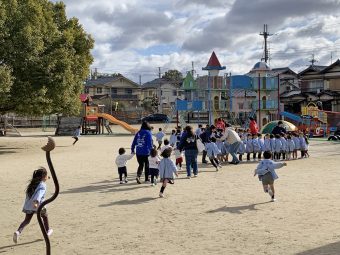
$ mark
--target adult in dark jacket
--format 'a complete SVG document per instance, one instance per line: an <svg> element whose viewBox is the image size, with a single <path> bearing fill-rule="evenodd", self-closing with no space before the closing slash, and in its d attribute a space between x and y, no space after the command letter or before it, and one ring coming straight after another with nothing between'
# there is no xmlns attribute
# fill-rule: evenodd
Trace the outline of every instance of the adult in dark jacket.
<svg viewBox="0 0 340 255"><path fill-rule="evenodd" d="M205 131L200 135L201 141L202 141L204 145L205 144L211 141L210 140L210 139L213 132L215 131L216 127L213 125L210 126L206 127ZM202 163L208 163L206 159L207 151L205 150L203 150L202 161Z"/></svg>
<svg viewBox="0 0 340 255"><path fill-rule="evenodd" d="M198 174L197 158L198 154L197 143L197 139L192 127L191 126L187 126L181 138L181 140L178 146L178 148L181 152L182 150L186 151L184 152L186 163L187 177L191 179L191 166L193 169L193 173L196 178Z"/></svg>
<svg viewBox="0 0 340 255"><path fill-rule="evenodd" d="M286 130L283 126L283 122L281 121L279 121L277 126L273 128L275 129L272 130L272 134L275 135L284 133L284 134L288 132Z"/></svg>
<svg viewBox="0 0 340 255"><path fill-rule="evenodd" d="M131 146L131 151L132 153L136 153L137 160L139 165L137 171L137 175L136 180L138 184L141 184L140 179L141 176L143 172L143 168L145 168L145 182L149 181L148 177L149 175L149 163L148 158L152 149L153 145L151 130L151 128L148 122L143 122L140 129L135 136L133 142Z"/></svg>

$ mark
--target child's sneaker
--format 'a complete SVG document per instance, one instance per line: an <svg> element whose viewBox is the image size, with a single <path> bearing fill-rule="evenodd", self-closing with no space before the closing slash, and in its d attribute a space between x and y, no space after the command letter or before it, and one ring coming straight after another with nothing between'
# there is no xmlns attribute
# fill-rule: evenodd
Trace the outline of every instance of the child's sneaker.
<svg viewBox="0 0 340 255"><path fill-rule="evenodd" d="M125 179L125 183L128 183L128 179Z"/></svg>
<svg viewBox="0 0 340 255"><path fill-rule="evenodd" d="M195 174L194 177L197 177L199 175Z"/></svg>
<svg viewBox="0 0 340 255"><path fill-rule="evenodd" d="M219 171L218 167L216 167L216 171Z"/></svg>
<svg viewBox="0 0 340 255"><path fill-rule="evenodd" d="M160 198L163 198L164 196L162 192L160 192L159 195Z"/></svg>
<svg viewBox="0 0 340 255"><path fill-rule="evenodd" d="M125 182L121 181L120 180L120 184L123 184Z"/></svg>
<svg viewBox="0 0 340 255"><path fill-rule="evenodd" d="M47 232L47 235L50 236L52 235L53 231L53 229L49 229Z"/></svg>
<svg viewBox="0 0 340 255"><path fill-rule="evenodd" d="M136 177L136 180L138 184L141 184L140 177Z"/></svg>
<svg viewBox="0 0 340 255"><path fill-rule="evenodd" d="M191 176L187 176L187 179L191 179Z"/></svg>
<svg viewBox="0 0 340 255"><path fill-rule="evenodd" d="M277 199L273 198L272 197L271 202L275 202L276 200Z"/></svg>
<svg viewBox="0 0 340 255"><path fill-rule="evenodd" d="M16 245L19 239L20 233L19 231L15 231L13 235L13 241Z"/></svg>

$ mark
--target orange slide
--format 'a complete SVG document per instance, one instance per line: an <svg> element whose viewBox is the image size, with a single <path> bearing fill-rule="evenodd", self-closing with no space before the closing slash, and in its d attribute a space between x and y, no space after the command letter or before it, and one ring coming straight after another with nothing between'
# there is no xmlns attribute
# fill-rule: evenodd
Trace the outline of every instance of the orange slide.
<svg viewBox="0 0 340 255"><path fill-rule="evenodd" d="M133 134L137 133L138 129L134 128L125 122L119 120L112 116L112 115L104 113L97 113L97 116L100 117L101 117L109 121L114 124L120 125L122 127L126 130L132 133Z"/></svg>

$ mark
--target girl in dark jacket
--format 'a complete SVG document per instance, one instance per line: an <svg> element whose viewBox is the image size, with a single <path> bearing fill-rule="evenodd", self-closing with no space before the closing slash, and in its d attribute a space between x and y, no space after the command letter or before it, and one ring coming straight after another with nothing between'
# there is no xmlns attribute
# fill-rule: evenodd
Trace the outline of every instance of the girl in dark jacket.
<svg viewBox="0 0 340 255"><path fill-rule="evenodd" d="M131 151L132 153L136 153L136 157L139 165L138 167L136 180L138 184L141 184L140 179L141 176L143 172L143 168L145 168L145 182L149 181L148 177L149 175L149 165L148 158L152 149L153 145L151 130L151 128L148 122L143 122L140 131L138 131L134 138L133 142L131 146Z"/></svg>

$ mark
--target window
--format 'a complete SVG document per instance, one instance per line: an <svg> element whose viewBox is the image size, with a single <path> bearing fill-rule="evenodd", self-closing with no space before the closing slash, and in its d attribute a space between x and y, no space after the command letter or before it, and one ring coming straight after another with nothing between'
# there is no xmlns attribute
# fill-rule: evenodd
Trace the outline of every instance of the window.
<svg viewBox="0 0 340 255"><path fill-rule="evenodd" d="M116 95L117 93L117 88L111 88L111 93L112 95Z"/></svg>
<svg viewBox="0 0 340 255"><path fill-rule="evenodd" d="M87 93L89 93L89 88L85 88L85 93L89 94Z"/></svg>
<svg viewBox="0 0 340 255"><path fill-rule="evenodd" d="M97 87L96 92L98 93L102 93L102 88L101 87Z"/></svg>
<svg viewBox="0 0 340 255"><path fill-rule="evenodd" d="M177 91L175 90L173 90L173 96L177 96Z"/></svg>
<svg viewBox="0 0 340 255"><path fill-rule="evenodd" d="M149 93L149 96L153 96L153 91L151 90L147 93Z"/></svg>
<svg viewBox="0 0 340 255"><path fill-rule="evenodd" d="M132 95L132 89L125 89L125 94Z"/></svg>
<svg viewBox="0 0 340 255"><path fill-rule="evenodd" d="M242 103L238 103L238 108L241 110L245 109L244 108L244 104Z"/></svg>

